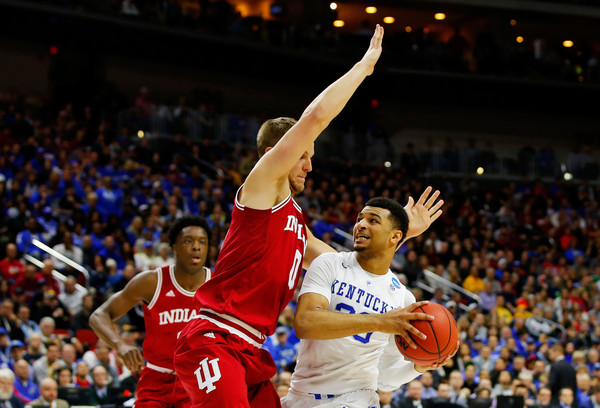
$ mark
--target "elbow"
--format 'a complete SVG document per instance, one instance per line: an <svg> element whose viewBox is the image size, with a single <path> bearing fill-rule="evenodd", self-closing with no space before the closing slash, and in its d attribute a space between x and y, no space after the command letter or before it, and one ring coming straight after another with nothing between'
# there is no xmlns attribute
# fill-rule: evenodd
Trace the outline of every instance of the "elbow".
<svg viewBox="0 0 600 408"><path fill-rule="evenodd" d="M89 320L89 325L95 332L98 327L99 322L101 318L100 315L100 308L98 308L90 315Z"/></svg>
<svg viewBox="0 0 600 408"><path fill-rule="evenodd" d="M300 339L308 339L312 338L311 326L308 321L308 319L297 316L294 320L294 328L296 337Z"/></svg>
<svg viewBox="0 0 600 408"><path fill-rule="evenodd" d="M327 127L331 119L328 113L325 108L318 104L313 106L309 106L302 115L302 119L308 123L313 127L318 130L317 133L319 133Z"/></svg>

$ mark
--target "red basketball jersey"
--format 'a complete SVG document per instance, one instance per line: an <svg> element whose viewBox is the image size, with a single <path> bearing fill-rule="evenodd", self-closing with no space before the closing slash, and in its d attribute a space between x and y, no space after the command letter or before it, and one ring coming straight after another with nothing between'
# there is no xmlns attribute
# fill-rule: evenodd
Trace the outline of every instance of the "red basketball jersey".
<svg viewBox="0 0 600 408"><path fill-rule="evenodd" d="M187 291L179 285L175 278L174 271L174 265L168 265L157 269L157 287L151 302L144 306L145 336L143 344L143 354L148 363L173 371L173 357L176 343L179 333L189 320L198 315L198 305L194 297L195 292ZM211 270L205 267L207 282L210 278Z"/></svg>
<svg viewBox="0 0 600 408"><path fill-rule="evenodd" d="M239 204L236 194L235 206L232 212L232 222L219 255L214 274L211 280L198 289L196 296L201 309L236 318L260 332L263 339L274 332L279 315L292 298L302 269L302 262L307 243L307 236L301 209L290 196L271 209L263 210L253 209Z"/></svg>

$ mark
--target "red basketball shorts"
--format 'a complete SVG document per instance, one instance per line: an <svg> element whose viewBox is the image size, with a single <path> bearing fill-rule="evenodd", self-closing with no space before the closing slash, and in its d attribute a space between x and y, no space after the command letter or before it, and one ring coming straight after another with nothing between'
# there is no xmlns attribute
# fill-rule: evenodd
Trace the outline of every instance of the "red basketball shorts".
<svg viewBox="0 0 600 408"><path fill-rule="evenodd" d="M192 407L211 408L247 408L251 407L262 408L281 407L280 400L270 380L276 373L276 368L271 356L266 350L257 347L237 336L217 327L209 322L199 319L190 323L182 332L175 351L174 364L177 374L191 399Z"/></svg>
<svg viewBox="0 0 600 408"><path fill-rule="evenodd" d="M163 373L147 367L144 367L141 373L136 392L137 396L135 404L135 408L189 408L191 405L191 401L182 384L174 373Z"/></svg>

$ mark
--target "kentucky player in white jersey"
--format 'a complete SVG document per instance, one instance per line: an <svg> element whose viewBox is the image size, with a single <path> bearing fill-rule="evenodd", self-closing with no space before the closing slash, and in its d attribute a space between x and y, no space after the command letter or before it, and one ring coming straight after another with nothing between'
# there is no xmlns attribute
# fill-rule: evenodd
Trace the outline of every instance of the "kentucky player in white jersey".
<svg viewBox="0 0 600 408"><path fill-rule="evenodd" d="M282 400L283 408L327 407L366 408L379 407L379 399L375 390L392 391L423 373L439 366L420 366L404 359L394 344L394 333L403 334L410 346L416 347L406 332L425 338L407 319L398 319L399 315L411 313L411 319L431 320L432 316L411 311L427 302L415 302L415 297L396 277L389 269L394 254L406 236L409 218L404 208L395 201L385 198L375 198L368 201L358 217L353 230L355 251L343 253L325 253L314 260L307 271L300 294L295 321L296 334L302 339L289 393ZM418 203L419 211L425 211L430 223L440 215L441 201L434 205L435 196L425 203ZM458 348L458 344L448 358L454 355Z"/></svg>

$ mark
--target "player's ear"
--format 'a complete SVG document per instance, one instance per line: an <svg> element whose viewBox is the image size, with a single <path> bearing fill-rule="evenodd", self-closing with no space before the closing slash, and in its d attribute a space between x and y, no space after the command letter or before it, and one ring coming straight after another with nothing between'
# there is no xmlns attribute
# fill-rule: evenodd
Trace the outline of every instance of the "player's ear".
<svg viewBox="0 0 600 408"><path fill-rule="evenodd" d="M391 242L394 244L396 248L402 243L403 239L403 234L401 230L395 230L392 234L391 238Z"/></svg>

